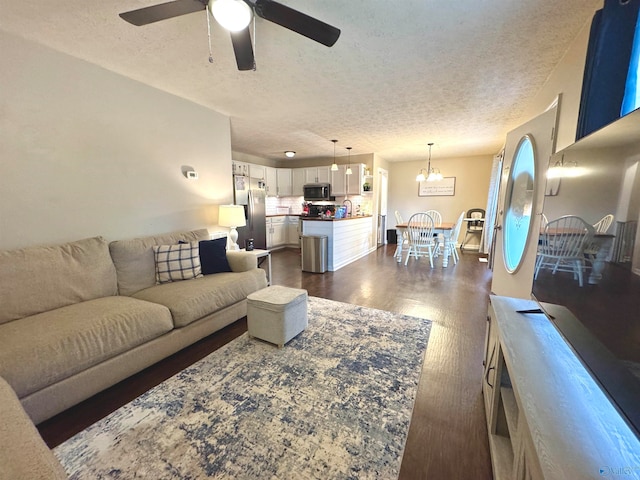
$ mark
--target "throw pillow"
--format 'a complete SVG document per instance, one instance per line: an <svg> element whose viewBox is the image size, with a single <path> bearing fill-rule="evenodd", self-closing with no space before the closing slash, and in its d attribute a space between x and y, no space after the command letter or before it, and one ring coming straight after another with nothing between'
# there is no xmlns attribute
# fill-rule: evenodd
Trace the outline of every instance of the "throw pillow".
<svg viewBox="0 0 640 480"><path fill-rule="evenodd" d="M183 243L172 245L158 245L153 247L156 269L156 283L160 284L194 278L202 276L198 241L187 243Z"/></svg>
<svg viewBox="0 0 640 480"><path fill-rule="evenodd" d="M228 262L226 254L226 248L227 238L219 238L219 239L200 241L199 244L200 259L202 268L202 273L205 275L223 272L230 272L232 271Z"/></svg>

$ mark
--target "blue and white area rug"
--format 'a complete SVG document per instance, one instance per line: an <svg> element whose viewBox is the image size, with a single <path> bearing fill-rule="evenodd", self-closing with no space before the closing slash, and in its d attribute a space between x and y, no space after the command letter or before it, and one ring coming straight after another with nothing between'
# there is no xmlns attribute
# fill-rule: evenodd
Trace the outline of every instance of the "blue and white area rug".
<svg viewBox="0 0 640 480"><path fill-rule="evenodd" d="M250 337L246 333L57 447L53 450L72 479L198 479L211 477L234 479L392 479L398 476L420 374L431 327L430 321L318 298L309 297L309 327L282 349Z"/></svg>

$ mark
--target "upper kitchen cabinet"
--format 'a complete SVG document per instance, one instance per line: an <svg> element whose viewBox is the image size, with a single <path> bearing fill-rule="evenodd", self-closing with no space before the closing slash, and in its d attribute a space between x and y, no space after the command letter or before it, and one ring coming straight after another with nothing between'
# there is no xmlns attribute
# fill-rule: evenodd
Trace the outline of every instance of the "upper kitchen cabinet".
<svg viewBox="0 0 640 480"><path fill-rule="evenodd" d="M294 168L290 170L293 172L291 176L292 180L292 195L297 196L303 196L303 187L306 182L306 178L305 176L306 172L306 168Z"/></svg>
<svg viewBox="0 0 640 480"><path fill-rule="evenodd" d="M264 177L266 185L266 194L269 196L278 196L278 186L277 169L272 167L264 167L265 171L265 177Z"/></svg>
<svg viewBox="0 0 640 480"><path fill-rule="evenodd" d="M338 165L338 171L330 171L331 177L331 195L336 196L342 196L346 195L347 191L346 177L346 165Z"/></svg>
<svg viewBox="0 0 640 480"><path fill-rule="evenodd" d="M318 167L308 167L304 169L305 173L305 183L330 183L331 179L330 170L330 166L320 166Z"/></svg>
<svg viewBox="0 0 640 480"><path fill-rule="evenodd" d="M288 168L276 168L277 180L277 194L280 196L292 196L292 169Z"/></svg>
<svg viewBox="0 0 640 480"><path fill-rule="evenodd" d="M249 177L257 179L266 180L265 177L265 166L253 164L249 164Z"/></svg>
<svg viewBox="0 0 640 480"><path fill-rule="evenodd" d="M232 161L232 170L234 175L238 175L249 176L250 168L248 167L250 167L248 163L236 161L234 161L236 160Z"/></svg>
<svg viewBox="0 0 640 480"><path fill-rule="evenodd" d="M347 188L347 194L352 195L361 195L363 192L364 175L365 165L363 164L356 164L352 166L352 174L346 176Z"/></svg>

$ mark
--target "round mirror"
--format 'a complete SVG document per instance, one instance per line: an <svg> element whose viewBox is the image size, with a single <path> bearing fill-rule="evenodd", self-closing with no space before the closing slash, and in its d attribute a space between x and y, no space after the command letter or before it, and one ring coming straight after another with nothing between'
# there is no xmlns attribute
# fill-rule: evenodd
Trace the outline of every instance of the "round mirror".
<svg viewBox="0 0 640 480"><path fill-rule="evenodd" d="M506 269L509 273L515 273L520 266L524 256L531 225L532 208L534 199L535 171L535 152L532 140L528 135L521 138L517 146L512 164L507 187L507 194L505 204L503 226L503 243L504 261Z"/></svg>

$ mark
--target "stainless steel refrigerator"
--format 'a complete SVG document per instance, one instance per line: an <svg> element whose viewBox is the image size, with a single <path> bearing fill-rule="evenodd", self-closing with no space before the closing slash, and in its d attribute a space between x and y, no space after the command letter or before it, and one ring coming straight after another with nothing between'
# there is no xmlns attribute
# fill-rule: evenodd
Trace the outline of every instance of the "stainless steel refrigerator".
<svg viewBox="0 0 640 480"><path fill-rule="evenodd" d="M254 248L259 249L266 249L266 194L263 181L261 180L239 175L233 175L234 193L234 200L236 205L243 205L245 209L245 213L247 226L237 228L238 234L238 243L241 249L245 247L245 240L249 238L253 239Z"/></svg>

